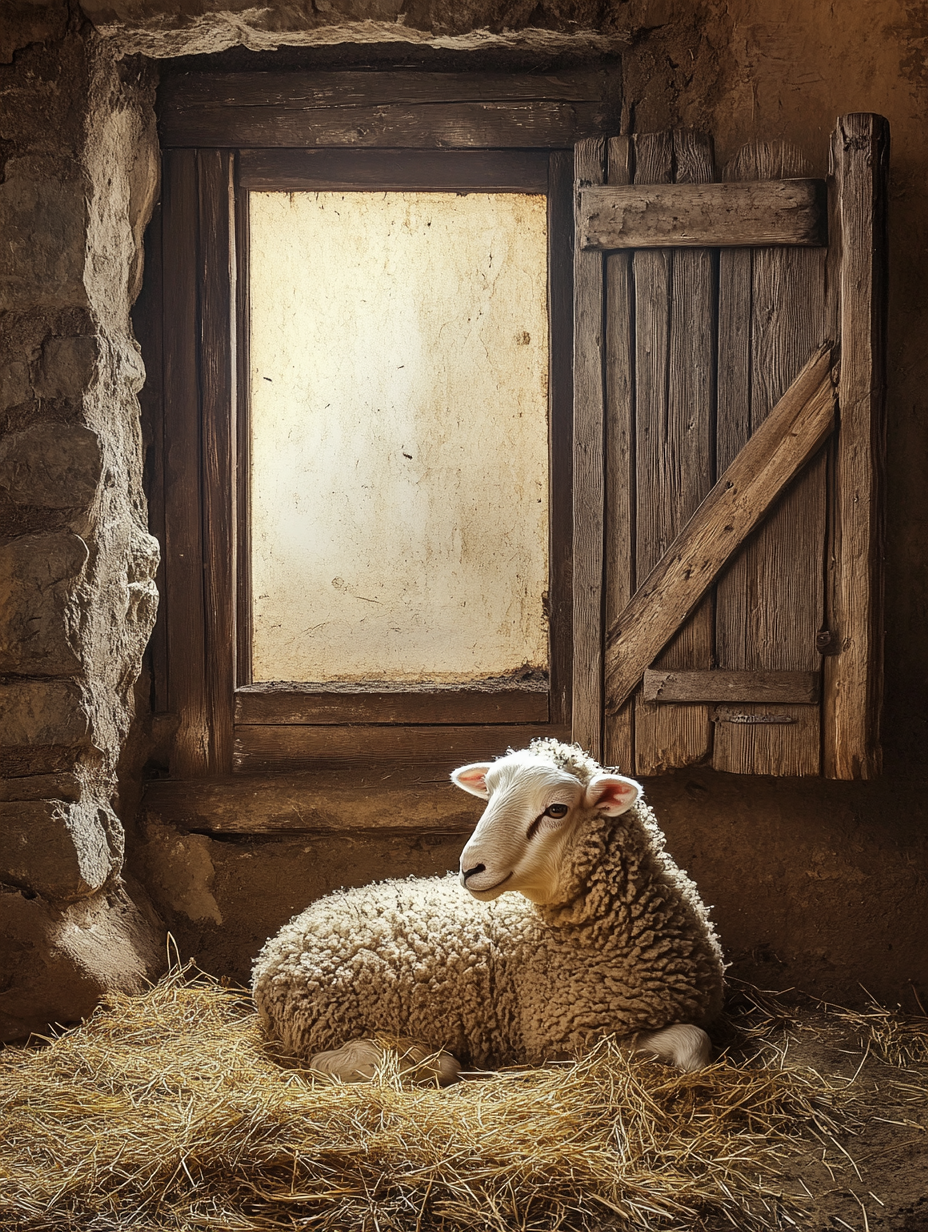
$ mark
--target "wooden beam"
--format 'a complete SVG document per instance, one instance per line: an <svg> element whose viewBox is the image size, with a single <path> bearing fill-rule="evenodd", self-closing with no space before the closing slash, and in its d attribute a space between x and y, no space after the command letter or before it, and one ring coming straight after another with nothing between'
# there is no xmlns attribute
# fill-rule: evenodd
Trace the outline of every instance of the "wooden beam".
<svg viewBox="0 0 928 1232"><path fill-rule="evenodd" d="M600 131L604 124L603 105L610 79L602 70L557 75L398 72L305 72L218 74L180 74L167 78L160 89L159 104L162 145L166 147L319 147L323 146L449 148L569 148L578 138Z"/></svg>
<svg viewBox="0 0 928 1232"><path fill-rule="evenodd" d="M236 772L255 773L306 769L315 761L353 764L362 767L377 761L397 762L409 766L433 766L448 773L458 765L504 755L509 747L524 748L535 737L569 738L568 728L561 725L538 724L534 725L406 726L378 725L339 726L285 725L238 725L235 729L235 767Z"/></svg>
<svg viewBox="0 0 928 1232"><path fill-rule="evenodd" d="M825 182L814 178L757 182L689 183L592 187L581 192L579 215L580 244L583 249L612 250L624 248L683 247L741 247L783 245L820 246L826 242L826 203Z"/></svg>
<svg viewBox="0 0 928 1232"><path fill-rule="evenodd" d="M686 620L733 553L762 520L789 483L809 461L834 429L835 395L832 379L830 346L825 346L812 356L775 408L721 477L608 632L606 643L606 695L608 711L615 712L632 692L648 666Z"/></svg>
<svg viewBox="0 0 928 1232"><path fill-rule="evenodd" d="M825 774L841 779L872 778L881 770L880 725L883 679L883 534L881 493L885 448L884 402L885 398L886 208L888 182L889 125L882 116L863 113L840 117L831 143L840 257L838 299L841 358L838 392L841 414L835 461L836 510L832 607L838 653L827 657L825 680Z"/></svg>
<svg viewBox="0 0 928 1232"><path fill-rule="evenodd" d="M706 671L660 670L649 669L644 672L643 697L645 701L662 703L737 702L807 704L817 703L820 695L820 673L795 671L737 671L713 670Z"/></svg>
<svg viewBox="0 0 928 1232"><path fill-rule="evenodd" d="M287 689L253 685L238 689L235 698L235 720L237 724L308 724L312 725L351 724L449 724L453 725L548 722L548 691L543 687L538 690L517 689L479 690L456 689L361 691L344 691L301 689Z"/></svg>

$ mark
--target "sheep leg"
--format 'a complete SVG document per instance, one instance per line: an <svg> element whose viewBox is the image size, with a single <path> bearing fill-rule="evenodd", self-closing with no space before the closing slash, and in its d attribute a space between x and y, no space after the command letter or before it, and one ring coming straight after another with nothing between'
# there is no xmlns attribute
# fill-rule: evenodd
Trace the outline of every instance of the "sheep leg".
<svg viewBox="0 0 928 1232"><path fill-rule="evenodd" d="M655 1032L641 1033L635 1039L634 1050L651 1054L685 1072L697 1071L708 1065L711 1055L711 1042L705 1031L692 1024L676 1024Z"/></svg>
<svg viewBox="0 0 928 1232"><path fill-rule="evenodd" d="M401 1040L394 1046L371 1039L356 1039L346 1043L339 1048L315 1054L310 1060L310 1069L335 1077L344 1082L368 1082L374 1078L388 1051L396 1052L401 1074L414 1070L410 1076L420 1083L436 1082L441 1088L457 1081L461 1070L460 1064L453 1055L444 1051L437 1052L419 1044Z"/></svg>

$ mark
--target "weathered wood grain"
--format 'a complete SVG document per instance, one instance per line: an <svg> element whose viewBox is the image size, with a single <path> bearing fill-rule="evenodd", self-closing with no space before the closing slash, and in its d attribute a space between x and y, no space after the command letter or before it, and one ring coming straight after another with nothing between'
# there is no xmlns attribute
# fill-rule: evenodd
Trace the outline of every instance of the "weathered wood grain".
<svg viewBox="0 0 928 1232"><path fill-rule="evenodd" d="M821 685L821 672L730 671L715 669L707 671L663 670L647 669L644 674L642 694L646 701L663 703L676 702L716 702L735 701L755 703L817 703L820 697Z"/></svg>
<svg viewBox="0 0 928 1232"><path fill-rule="evenodd" d="M813 356L769 416L717 483L641 586L607 636L606 661L607 707L615 710L635 688L648 665L692 611L734 551L761 521L782 491L814 455L833 429L835 401L829 347L823 347Z"/></svg>
<svg viewBox="0 0 928 1232"><path fill-rule="evenodd" d="M762 422L824 335L825 249L761 248L720 254L719 408L717 436L720 467L724 466ZM821 660L815 648L815 631L822 625L826 460L824 455L811 463L719 580L716 598L716 658L721 669L818 672ZM782 710L795 721L785 725L716 726L712 765L728 772L785 775L817 774L820 769L819 711L803 707ZM724 172L752 180L807 173L801 152L783 142L746 146Z"/></svg>
<svg viewBox="0 0 928 1232"><path fill-rule="evenodd" d="M236 394L236 547L235 567L236 589L236 647L235 686L250 684L253 678L253 625L251 507L252 503L251 466L251 384L250 329L251 305L249 264L250 260L250 217L249 192L237 186L235 192L235 245L236 267L235 312L237 387Z"/></svg>
<svg viewBox="0 0 928 1232"><path fill-rule="evenodd" d="M379 761L393 761L409 766L431 766L448 773L458 765L503 756L510 747L523 748L535 737L552 736L562 740L569 738L569 729L562 725L538 724L534 725L408 726L370 725L345 726L281 725L236 726L234 769L247 774L306 769L314 763L342 762L362 766Z"/></svg>
<svg viewBox="0 0 928 1232"><path fill-rule="evenodd" d="M393 72L289 72L285 73L183 74L167 78L160 91L161 138L163 147L317 147L321 146L442 148L569 147L581 137L600 131L608 77L601 72L557 75Z"/></svg>
<svg viewBox="0 0 928 1232"><path fill-rule="evenodd" d="M209 761L209 739L203 575L203 554L200 479L198 336L198 222L197 155L195 151L165 152L162 198L162 238L165 275L163 313L164 377L164 477L166 497L165 524L168 678L169 709L181 717L171 753L171 773L178 777L191 777L206 773Z"/></svg>
<svg viewBox="0 0 928 1232"><path fill-rule="evenodd" d="M603 255L575 248L574 260L573 561L573 655L572 716L573 738L598 759L602 754L602 618L604 550L604 511ZM601 183L604 175L605 141L598 137L581 140L575 148L575 184L577 190L590 183Z"/></svg>
<svg viewBox="0 0 928 1232"><path fill-rule="evenodd" d="M573 353L574 159L571 151L556 151L549 156L547 199L548 244L549 383L549 594L548 601L550 722L560 724L570 724L573 663L573 586Z"/></svg>
<svg viewBox="0 0 928 1232"><path fill-rule="evenodd" d="M250 190L267 191L350 190L460 192L475 191L546 193L548 186L548 151L514 150L397 150L283 149L245 149L239 155L239 185Z"/></svg>
<svg viewBox="0 0 928 1232"><path fill-rule="evenodd" d="M238 689L235 696L235 724L404 724L487 724L548 722L548 691L510 690L487 691L439 689L417 691L345 692L252 686Z"/></svg>
<svg viewBox="0 0 928 1232"><path fill-rule="evenodd" d="M434 782L423 781L417 769L400 765L388 769L380 767L368 774L355 765L342 772L330 767L319 772L224 778L216 780L154 780L147 785L142 807L147 817L162 823L194 831L219 834L339 834L355 832L468 834L475 828L484 804L453 786L444 772Z"/></svg>
<svg viewBox="0 0 928 1232"><path fill-rule="evenodd" d="M637 354L648 353L652 338L657 342L644 369L638 368L636 426L638 463L636 572L639 579L647 576L710 489L714 479L712 445L714 421L715 280L713 253L683 250L671 252L638 252L635 257ZM635 706L636 773L647 775L703 761L711 750L713 731L707 707L701 705L655 706L640 697ZM712 142L705 134L676 129L669 139L637 137L639 180L648 161L657 173L687 179L696 190L714 177ZM653 664L659 668L708 669L712 663L713 640L711 595L701 604ZM639 285L644 277L654 280L651 287Z"/></svg>
<svg viewBox="0 0 928 1232"><path fill-rule="evenodd" d="M880 502L884 461L886 214L889 143L889 123L879 115L856 113L840 117L833 137L831 151L840 238L839 316L841 347L839 390L841 422L836 451L836 505L833 607L839 654L827 657L825 673L825 767L828 777L847 779L875 777L881 770L880 723L883 676L883 527Z"/></svg>
<svg viewBox="0 0 928 1232"><path fill-rule="evenodd" d="M605 507L604 618L607 626L615 619L633 595L634 586L634 525L636 496L634 446L634 302L630 251L605 256ZM634 723L634 699L630 699L615 715L604 716L603 763L635 774ZM608 140L608 183L629 184L634 176L634 151L631 137L616 137Z"/></svg>
<svg viewBox="0 0 928 1232"><path fill-rule="evenodd" d="M207 772L213 774L231 773L233 692L235 687L236 432L235 419L236 369L234 315L235 274L232 157L227 151L205 150L199 152L200 355L199 360L202 427L204 570L208 718L210 733Z"/></svg>
<svg viewBox="0 0 928 1232"><path fill-rule="evenodd" d="M581 192L579 214L580 246L603 250L661 247L741 247L777 245L821 246L825 244L827 215L825 182L817 179L776 180L748 183L710 183L697 180L693 166L685 171L693 176L692 187L683 188L682 183L590 188Z"/></svg>

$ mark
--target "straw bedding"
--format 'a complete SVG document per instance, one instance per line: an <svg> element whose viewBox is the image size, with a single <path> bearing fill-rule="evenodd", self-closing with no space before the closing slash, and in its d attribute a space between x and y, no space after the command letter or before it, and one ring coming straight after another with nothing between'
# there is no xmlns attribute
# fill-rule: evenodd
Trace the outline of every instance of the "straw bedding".
<svg viewBox="0 0 928 1232"><path fill-rule="evenodd" d="M113 996L89 1021L40 1048L0 1051L0 1225L5 1231L145 1229L173 1232L319 1229L343 1232L447 1232L463 1230L649 1229L736 1228L741 1232L804 1225L801 1198L786 1192L777 1168L804 1142L833 1142L848 1103L847 1082L827 1079L814 1071L725 1058L697 1074L681 1074L651 1062L626 1057L608 1040L574 1063L501 1073L442 1090L414 1084L393 1062L369 1085L342 1086L284 1066L263 1042L250 1001L199 973L176 970L141 997ZM743 1051L770 1031L776 1011L755 995L734 1028Z"/></svg>

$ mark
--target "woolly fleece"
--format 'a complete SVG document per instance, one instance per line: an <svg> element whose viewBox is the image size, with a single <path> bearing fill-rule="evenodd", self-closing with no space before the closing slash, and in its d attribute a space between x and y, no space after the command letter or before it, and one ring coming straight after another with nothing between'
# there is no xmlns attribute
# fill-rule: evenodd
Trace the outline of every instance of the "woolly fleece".
<svg viewBox="0 0 928 1232"><path fill-rule="evenodd" d="M480 1067L541 1062L575 1053L605 1034L625 1036L678 1023L706 1026L720 1011L723 994L723 963L719 943L693 882L672 861L650 808L640 799L627 813L611 818L590 811L581 819L566 850L557 902L539 906L512 892L486 904L472 899L453 873L443 878L394 880L335 893L312 904L265 945L254 966L254 997L266 1029L294 1055L306 1058L355 1038L375 1035L405 1037L452 1052L462 1063ZM578 748L545 739L533 742L530 753L573 774L585 786L601 768Z"/></svg>

